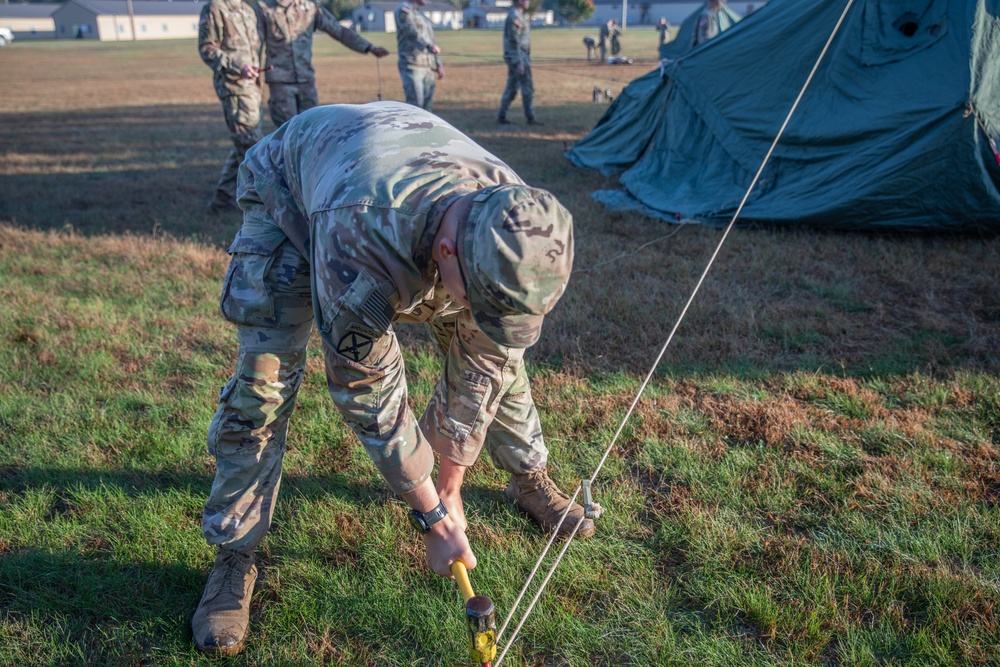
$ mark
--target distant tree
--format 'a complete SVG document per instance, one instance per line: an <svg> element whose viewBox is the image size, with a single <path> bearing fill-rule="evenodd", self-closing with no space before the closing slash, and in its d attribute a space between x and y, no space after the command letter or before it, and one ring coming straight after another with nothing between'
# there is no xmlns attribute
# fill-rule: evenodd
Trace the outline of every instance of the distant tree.
<svg viewBox="0 0 1000 667"><path fill-rule="evenodd" d="M321 4L327 8L336 18L341 19L349 18L352 11L363 3L362 0L321 0Z"/></svg>
<svg viewBox="0 0 1000 667"><path fill-rule="evenodd" d="M571 24L575 24L586 20L592 16L595 10L595 6L593 0L558 0L558 14Z"/></svg>

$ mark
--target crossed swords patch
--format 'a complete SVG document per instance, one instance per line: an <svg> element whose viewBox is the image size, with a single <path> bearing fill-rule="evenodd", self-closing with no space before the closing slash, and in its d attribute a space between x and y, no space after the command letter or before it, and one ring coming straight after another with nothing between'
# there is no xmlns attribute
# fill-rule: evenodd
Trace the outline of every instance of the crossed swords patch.
<svg viewBox="0 0 1000 667"><path fill-rule="evenodd" d="M340 340L337 346L337 352L347 358L355 362L360 362L367 358L373 349L374 338L382 336L381 332L375 330L357 323L353 323L348 326L348 331Z"/></svg>

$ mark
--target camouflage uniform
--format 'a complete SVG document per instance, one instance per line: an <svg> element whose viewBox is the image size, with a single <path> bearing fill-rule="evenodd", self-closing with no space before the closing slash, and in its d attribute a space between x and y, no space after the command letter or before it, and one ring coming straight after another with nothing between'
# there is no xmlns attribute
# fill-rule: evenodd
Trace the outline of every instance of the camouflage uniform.
<svg viewBox="0 0 1000 667"><path fill-rule="evenodd" d="M522 100L526 118L532 123L535 119L535 113L533 103L534 90L530 62L530 19L516 4L509 12L504 25L504 59L508 69L507 83L501 99L498 118L504 120L510 105L515 98L519 87L522 93Z"/></svg>
<svg viewBox="0 0 1000 667"><path fill-rule="evenodd" d="M439 54L432 53L429 48L434 45L434 31L430 20L411 1L405 1L395 9L395 19L397 30L398 66L407 103L431 111L435 86L434 74L441 68L442 62Z"/></svg>
<svg viewBox="0 0 1000 667"><path fill-rule="evenodd" d="M692 46L695 47L708 41L716 37L721 32L719 15L719 11L712 11L707 5L698 17L693 34L692 41Z"/></svg>
<svg viewBox="0 0 1000 667"><path fill-rule="evenodd" d="M602 62L606 62L608 44L608 40L610 39L612 29L610 20L602 24L599 30L599 35L598 44L600 52L600 58Z"/></svg>
<svg viewBox="0 0 1000 667"><path fill-rule="evenodd" d="M471 220L498 220L517 237L550 237L552 228L534 230L509 210L490 208L522 181L508 166L439 118L399 102L318 107L293 118L249 152L240 172L240 203L245 211L244 224L228 251L233 255L221 296L222 315L237 325L240 350L235 375L221 391L220 404L209 430L209 450L217 458L217 474L203 516L203 532L210 543L245 552L253 550L268 529L278 489L287 428L305 368L307 343L314 317L323 342L330 395L393 490L401 494L414 489L430 475L436 452L463 465L472 465L484 444L495 466L516 474L545 468L547 453L523 362L523 348L536 341L541 324L507 332L511 347L496 342L495 325L476 304L481 298L504 299L504 294L484 294L476 277L494 270L502 253L488 241L470 241L493 231ZM443 376L419 421L408 406L404 364L393 328L395 322L428 322L445 359ZM468 297L477 314L454 302L441 283L431 247L446 209L463 195L479 190L458 241L462 256L476 253L477 264L464 260ZM539 255L559 264L567 277L572 258L572 242ZM542 285L550 309L562 291ZM544 270L529 267L528 275L537 276ZM530 205L546 205L544 196Z"/></svg>
<svg viewBox="0 0 1000 667"><path fill-rule="evenodd" d="M246 151L260 139L262 84L261 79L244 79L240 69L245 65L261 66L262 52L262 38L254 10L242 0L213 0L201 10L199 30L199 52L203 61L214 71L214 83L234 145L223 167L214 201L219 204L235 204L237 173Z"/></svg>
<svg viewBox="0 0 1000 667"><path fill-rule="evenodd" d="M273 123L279 126L296 114L318 105L318 95L315 83L315 73L312 63L312 46L314 30L321 30L357 53L367 53L373 46L370 42L351 30L344 28L327 9L318 6L314 0L257 0L255 6L261 19L265 40L268 65L272 67L265 75L269 90L268 106Z"/></svg>

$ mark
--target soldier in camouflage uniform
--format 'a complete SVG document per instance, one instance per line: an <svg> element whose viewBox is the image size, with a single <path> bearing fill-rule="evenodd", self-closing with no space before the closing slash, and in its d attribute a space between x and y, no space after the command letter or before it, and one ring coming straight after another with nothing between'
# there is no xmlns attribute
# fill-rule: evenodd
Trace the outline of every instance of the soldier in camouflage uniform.
<svg viewBox="0 0 1000 667"><path fill-rule="evenodd" d="M709 41L717 36L723 29L720 24L720 11L722 7L722 0L707 0L706 4L699 16L696 23L692 38L692 47L696 47Z"/></svg>
<svg viewBox="0 0 1000 667"><path fill-rule="evenodd" d="M438 79L444 78L444 70L439 47L435 44L433 27L430 21L419 9L426 4L426 0L405 0L395 11L395 21L397 28L398 66L407 103L431 111L435 86L435 73Z"/></svg>
<svg viewBox="0 0 1000 667"><path fill-rule="evenodd" d="M353 31L343 27L328 10L317 5L314 0L258 0L255 5L263 27L269 70L264 74L269 90L268 106L273 123L278 127L296 114L318 105L318 95L315 82L315 73L312 63L313 32L319 29L358 53L371 53L379 58L388 55L388 50L375 46Z"/></svg>
<svg viewBox="0 0 1000 667"><path fill-rule="evenodd" d="M497 120L501 124L510 124L506 117L509 106L515 100L519 86L522 94L522 101L528 124L540 125L536 118L533 103L534 90L530 62L530 18L525 13L530 0L514 0L514 4L509 12L505 22L503 39L504 59L508 69L507 83L501 99Z"/></svg>
<svg viewBox="0 0 1000 667"><path fill-rule="evenodd" d="M202 59L214 72L214 83L234 145L223 167L214 197L209 206L209 212L239 211L235 198L238 168L247 150L260 139L262 83L259 77L262 57L262 38L254 10L242 0L212 0L201 10L199 30L199 52Z"/></svg>
<svg viewBox="0 0 1000 667"><path fill-rule="evenodd" d="M391 488L412 507L411 518L423 536L429 568L445 577L456 559L473 568L477 563L468 541L460 491L466 468L475 462L484 446L494 464L512 474L505 495L546 529L555 530L564 510L569 512L559 531L591 536L595 527L546 474L547 454L522 355L539 337L543 316L558 302L570 274L573 254L571 216L549 193L525 185L508 166L430 112L397 102L317 107L293 118L249 152L240 172L240 202L245 222L228 251L233 255L221 296L221 313L236 325L240 348L235 374L221 392L219 407L209 429L209 448L217 462L216 477L203 514L203 535L220 550L192 624L196 646L209 653L236 654L243 646L256 571L253 553L269 528L278 491L288 423L305 370L307 344L314 321L322 337L330 395ZM393 327L398 323L428 323L445 358L443 374L423 415L418 419L409 409L404 364ZM436 454L441 458L437 483L431 477Z"/></svg>

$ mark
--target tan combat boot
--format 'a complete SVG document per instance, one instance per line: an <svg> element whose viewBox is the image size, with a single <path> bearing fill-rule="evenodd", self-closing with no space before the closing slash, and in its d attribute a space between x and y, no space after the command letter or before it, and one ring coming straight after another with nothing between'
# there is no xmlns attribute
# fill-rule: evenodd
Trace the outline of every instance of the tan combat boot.
<svg viewBox="0 0 1000 667"><path fill-rule="evenodd" d="M508 500L514 502L517 508L530 516L547 532L551 532L556 526L570 502L570 498L559 489L544 469L521 474L512 474L510 483L504 493ZM559 530L560 536L568 536L580 519L584 517L584 507L573 501L572 506ZM592 519L583 519L576 536L582 538L590 537L595 531Z"/></svg>
<svg viewBox="0 0 1000 667"><path fill-rule="evenodd" d="M218 655L237 655L243 648L248 628L250 602L258 571L254 564L254 555L220 548L200 602L192 620L193 637L197 648L204 653Z"/></svg>

